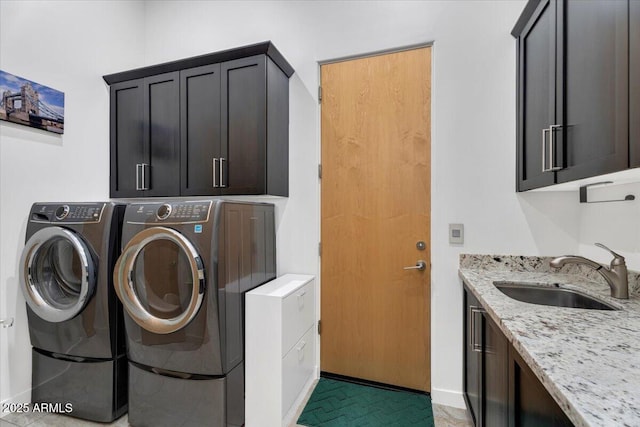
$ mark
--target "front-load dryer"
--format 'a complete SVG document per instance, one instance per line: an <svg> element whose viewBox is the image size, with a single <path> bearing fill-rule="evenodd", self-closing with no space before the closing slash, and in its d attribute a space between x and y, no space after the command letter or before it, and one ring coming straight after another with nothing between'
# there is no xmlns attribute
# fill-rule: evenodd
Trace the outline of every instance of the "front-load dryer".
<svg viewBox="0 0 640 427"><path fill-rule="evenodd" d="M133 426L242 426L244 422L244 292L275 278L275 242L274 205L261 203L242 203L218 200L168 201L153 203L131 203L127 207L123 224L122 242L124 247L114 269L114 285L125 310L125 323L129 364L129 423Z"/></svg>
<svg viewBox="0 0 640 427"><path fill-rule="evenodd" d="M100 422L111 422L127 411L127 366L122 307L114 292L112 278L113 266L120 250L120 229L124 212L124 205L105 202L95 203L34 203L29 214L26 233L26 243L20 259L19 271L20 283L26 301L29 332L32 346L32 403L46 403L46 408L75 417Z"/></svg>

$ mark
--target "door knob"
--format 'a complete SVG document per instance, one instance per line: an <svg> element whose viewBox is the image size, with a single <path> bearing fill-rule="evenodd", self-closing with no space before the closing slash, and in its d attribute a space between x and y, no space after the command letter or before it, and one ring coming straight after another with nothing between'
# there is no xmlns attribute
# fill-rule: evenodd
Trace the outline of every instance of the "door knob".
<svg viewBox="0 0 640 427"><path fill-rule="evenodd" d="M415 266L405 267L404 266L404 270L411 270L415 269L420 271L424 271L426 268L426 262L423 260L418 260Z"/></svg>
<svg viewBox="0 0 640 427"><path fill-rule="evenodd" d="M14 320L14 318L9 318L5 319L0 319L0 324L3 328L7 328L13 326Z"/></svg>

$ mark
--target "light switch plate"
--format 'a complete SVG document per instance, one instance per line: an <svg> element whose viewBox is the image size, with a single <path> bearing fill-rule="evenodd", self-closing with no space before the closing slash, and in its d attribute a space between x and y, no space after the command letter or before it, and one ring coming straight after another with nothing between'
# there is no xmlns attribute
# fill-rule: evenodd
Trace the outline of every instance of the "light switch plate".
<svg viewBox="0 0 640 427"><path fill-rule="evenodd" d="M464 244L464 224L449 224L449 244Z"/></svg>

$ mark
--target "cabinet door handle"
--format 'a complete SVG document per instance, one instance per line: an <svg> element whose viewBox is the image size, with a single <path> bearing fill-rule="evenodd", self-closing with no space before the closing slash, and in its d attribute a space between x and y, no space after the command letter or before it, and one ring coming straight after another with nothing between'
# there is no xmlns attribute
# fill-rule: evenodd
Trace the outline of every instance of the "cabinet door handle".
<svg viewBox="0 0 640 427"><path fill-rule="evenodd" d="M298 360L299 362L303 361L304 357L304 347L306 346L306 342L304 341L302 341L300 345L296 347L296 350L298 354Z"/></svg>
<svg viewBox="0 0 640 427"><path fill-rule="evenodd" d="M149 188L146 183L147 176L146 175L146 168L150 165L143 163L137 163L136 166L136 190L141 191L148 190Z"/></svg>
<svg viewBox="0 0 640 427"><path fill-rule="evenodd" d="M562 169L562 166L556 166L555 163L555 157L554 159L556 147L555 146L555 137L554 139L555 129L562 127L559 125L552 125L549 127L550 137L549 136L550 144L549 143L550 150L550 171L556 171Z"/></svg>
<svg viewBox="0 0 640 427"><path fill-rule="evenodd" d="M145 163L141 163L143 164L140 164L141 168L141 181L140 190L149 190L149 187L147 183L147 169L149 165Z"/></svg>
<svg viewBox="0 0 640 427"><path fill-rule="evenodd" d="M470 340L470 344L472 351L477 352L482 352L482 345L477 338L476 329L476 317L479 313L481 315L486 311L480 307L476 306L469 306L470 330L471 328Z"/></svg>
<svg viewBox="0 0 640 427"><path fill-rule="evenodd" d="M301 310L304 308L304 297L306 293L306 290L303 291L297 294L298 307L300 311Z"/></svg>
<svg viewBox="0 0 640 427"><path fill-rule="evenodd" d="M551 170L546 167L548 158L546 146L547 148L547 140L546 135L550 130L550 128L544 128L546 129L542 129L542 173L547 172Z"/></svg>
<svg viewBox="0 0 640 427"><path fill-rule="evenodd" d="M138 191L142 189L141 187L140 180L140 171L141 165L142 164L138 163L135 165L136 169L136 190Z"/></svg>
<svg viewBox="0 0 640 427"><path fill-rule="evenodd" d="M222 188L226 188L226 184L224 182L224 163L226 159L224 158L220 158L220 187Z"/></svg>
<svg viewBox="0 0 640 427"><path fill-rule="evenodd" d="M542 130L542 172L550 172L559 170L564 167L555 165L555 145L554 130L562 127L559 125L550 125L550 127ZM547 132L549 135L548 139L550 144L547 144ZM547 152L547 147L549 148Z"/></svg>
<svg viewBox="0 0 640 427"><path fill-rule="evenodd" d="M217 176L216 171L216 165L218 160L217 158L213 158L212 162L212 166L213 170L212 174L213 188L218 188L219 186L216 181Z"/></svg>

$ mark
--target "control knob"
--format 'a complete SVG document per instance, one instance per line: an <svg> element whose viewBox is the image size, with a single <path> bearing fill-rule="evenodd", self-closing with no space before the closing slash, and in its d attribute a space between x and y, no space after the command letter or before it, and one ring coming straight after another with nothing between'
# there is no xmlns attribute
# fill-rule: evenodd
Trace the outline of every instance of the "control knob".
<svg viewBox="0 0 640 427"><path fill-rule="evenodd" d="M56 219L61 220L62 220L68 216L70 209L68 205L62 205L56 209L55 214Z"/></svg>
<svg viewBox="0 0 640 427"><path fill-rule="evenodd" d="M157 218L160 220L164 220L170 216L172 210L172 206L169 204L162 204L158 209L156 213Z"/></svg>

